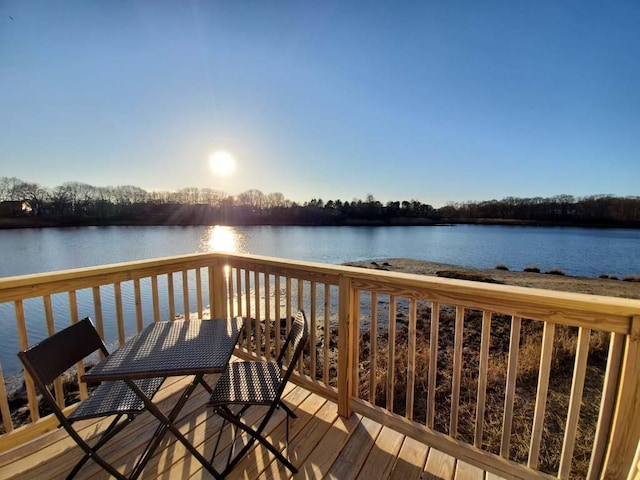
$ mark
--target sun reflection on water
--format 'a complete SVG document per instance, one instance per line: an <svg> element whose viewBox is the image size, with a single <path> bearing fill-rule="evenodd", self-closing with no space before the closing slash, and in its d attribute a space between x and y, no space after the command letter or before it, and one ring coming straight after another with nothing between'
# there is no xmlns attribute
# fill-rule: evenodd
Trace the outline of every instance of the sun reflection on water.
<svg viewBox="0 0 640 480"><path fill-rule="evenodd" d="M239 253L243 253L244 248L244 237L233 227L216 225L208 228L203 234L199 242L200 251L207 252L218 252Z"/></svg>

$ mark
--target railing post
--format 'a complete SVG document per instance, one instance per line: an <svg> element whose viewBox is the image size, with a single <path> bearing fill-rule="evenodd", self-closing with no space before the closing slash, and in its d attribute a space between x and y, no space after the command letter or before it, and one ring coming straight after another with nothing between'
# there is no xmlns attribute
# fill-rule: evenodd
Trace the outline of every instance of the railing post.
<svg viewBox="0 0 640 480"><path fill-rule="evenodd" d="M227 283L225 280L225 263L224 258L216 257L213 262L213 265L209 272L210 290L211 297L210 313L212 318L227 318L227 293L226 289Z"/></svg>
<svg viewBox="0 0 640 480"><path fill-rule="evenodd" d="M341 417L348 417L352 414L348 403L354 391L352 369L358 367L355 363L353 344L355 332L352 323L351 314L355 300L355 296L351 284L351 279L341 274L339 277L339 297L338 320L338 377L337 381L338 391L338 412Z"/></svg>
<svg viewBox="0 0 640 480"><path fill-rule="evenodd" d="M640 316L632 317L630 333L627 337L620 376L618 392L613 420L610 433L610 439L600 479L626 479L630 472L632 472L633 462L640 437Z"/></svg>

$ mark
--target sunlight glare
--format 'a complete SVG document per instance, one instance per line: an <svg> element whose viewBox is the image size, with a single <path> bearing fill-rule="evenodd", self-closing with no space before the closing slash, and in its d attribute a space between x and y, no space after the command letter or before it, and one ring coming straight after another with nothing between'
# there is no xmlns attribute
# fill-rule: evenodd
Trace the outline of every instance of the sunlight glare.
<svg viewBox="0 0 640 480"><path fill-rule="evenodd" d="M209 158L209 165L212 171L215 175L222 176L229 176L234 172L235 168L235 160L233 156L228 152L224 151L215 151Z"/></svg>
<svg viewBox="0 0 640 480"><path fill-rule="evenodd" d="M214 252L220 252L239 253L239 246L238 244L239 236L233 227L223 226L217 225L208 229L201 243L201 249L205 251Z"/></svg>

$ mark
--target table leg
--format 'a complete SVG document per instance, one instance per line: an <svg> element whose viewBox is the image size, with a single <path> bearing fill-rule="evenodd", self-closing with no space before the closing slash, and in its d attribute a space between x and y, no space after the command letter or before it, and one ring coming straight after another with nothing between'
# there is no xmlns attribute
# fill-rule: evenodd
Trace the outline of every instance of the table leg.
<svg viewBox="0 0 640 480"><path fill-rule="evenodd" d="M198 461L217 479L223 479L219 472L216 471L211 463L203 456L198 451L185 437L173 423L181 410L188 400L198 384L204 384L203 374L197 374L191 383L185 390L176 404L167 416L148 398L132 380L125 380L129 386L144 403L148 411L160 421L160 424L139 460L131 473L130 480L134 480L139 476L168 430L170 430L173 434Z"/></svg>

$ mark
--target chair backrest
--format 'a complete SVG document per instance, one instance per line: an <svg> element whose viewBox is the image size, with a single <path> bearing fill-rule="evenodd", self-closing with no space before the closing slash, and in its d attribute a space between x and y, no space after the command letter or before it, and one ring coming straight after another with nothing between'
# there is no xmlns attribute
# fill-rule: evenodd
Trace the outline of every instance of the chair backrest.
<svg viewBox="0 0 640 480"><path fill-rule="evenodd" d="M296 363L302 354L304 348L308 340L309 334L309 326L304 311L300 310L297 314L278 357L277 362L282 370L284 366L284 362L288 348L291 347L292 353L288 363L286 371L283 376L283 380L282 385L286 384L294 368Z"/></svg>
<svg viewBox="0 0 640 480"><path fill-rule="evenodd" d="M58 332L28 349L17 353L20 359L42 393L44 388L63 373L77 363L98 350L108 356L108 351L104 343L93 325L92 320L88 317Z"/></svg>

